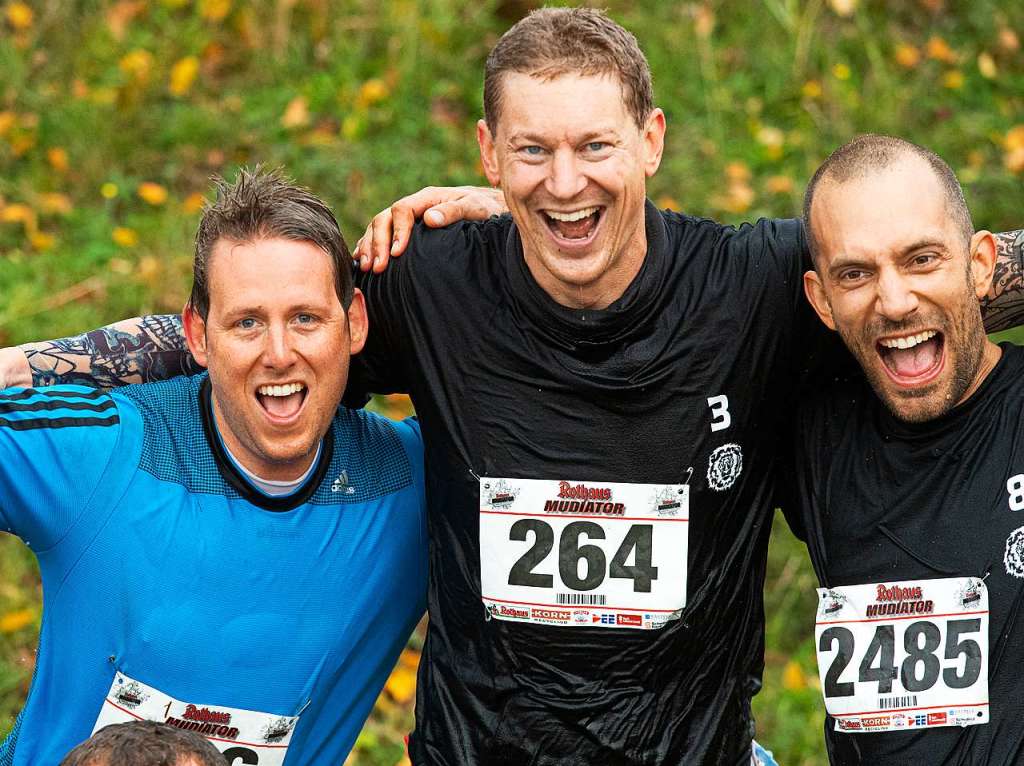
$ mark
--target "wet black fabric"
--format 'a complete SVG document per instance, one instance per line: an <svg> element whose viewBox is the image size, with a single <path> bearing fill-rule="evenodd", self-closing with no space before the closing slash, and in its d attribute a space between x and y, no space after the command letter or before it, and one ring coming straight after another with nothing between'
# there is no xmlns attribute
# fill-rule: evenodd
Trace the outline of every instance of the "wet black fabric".
<svg viewBox="0 0 1024 766"><path fill-rule="evenodd" d="M903 766L910 764L942 764L946 766L1007 766L1024 763L1024 695L1020 680L1024 659L1024 617L1021 613L1024 578L1024 545L1011 542L1011 534L1024 539L1024 512L1011 510L1009 480L1018 475L1024 482L1024 350L1004 343L1001 361L969 400L938 420L913 426L895 419L858 375L845 385L807 399L801 410L797 457L800 473L801 513L815 570L824 587L958 576L982 577L989 592L989 677L990 723L976 726L859 734L836 732L834 719L826 718L825 731L831 762L838 765Z"/></svg>
<svg viewBox="0 0 1024 766"><path fill-rule="evenodd" d="M752 731L749 699L760 689L763 658L762 590L773 497L773 463L807 328L818 326L801 299L805 246L799 221L763 221L737 229L678 214L658 212L648 203L646 224L649 248L643 267L621 298L604 311L574 310L556 304L534 281L523 259L519 235L508 216L436 230L417 227L409 252L380 275L359 277L370 311L370 344L362 355L349 391L411 392L425 438L430 541L429 629L417 688L417 725L410 744L413 764L747 765ZM653 631L531 625L489 619L480 599L479 476L652 483L687 483L691 487L687 605L680 619ZM739 445L743 468L731 487L717 492L708 486L711 451L725 444ZM712 432L711 396L727 396L731 426Z"/></svg>

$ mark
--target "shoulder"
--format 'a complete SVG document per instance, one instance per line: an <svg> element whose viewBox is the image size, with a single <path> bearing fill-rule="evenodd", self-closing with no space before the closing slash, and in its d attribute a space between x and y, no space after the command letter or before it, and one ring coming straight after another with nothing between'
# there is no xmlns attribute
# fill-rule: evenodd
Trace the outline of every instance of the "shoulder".
<svg viewBox="0 0 1024 766"><path fill-rule="evenodd" d="M431 228L420 222L415 225L407 254L391 262L407 269L420 271L457 270L465 267L467 262L478 263L482 257L490 255L497 257L503 252L513 226L511 216L507 214L482 221L461 221L442 228Z"/></svg>
<svg viewBox="0 0 1024 766"><path fill-rule="evenodd" d="M418 423L413 419L397 422L370 412L339 407L331 426L334 446L331 462L323 483L314 496L313 503L364 502L387 496L421 485L423 480L423 449Z"/></svg>
<svg viewBox="0 0 1024 766"><path fill-rule="evenodd" d="M678 248L691 248L703 245L715 247L726 253L735 253L750 256L774 256L801 265L809 262L802 222L798 219L760 218L756 222L737 225L724 224L705 218L692 216L671 211L661 211L671 239Z"/></svg>

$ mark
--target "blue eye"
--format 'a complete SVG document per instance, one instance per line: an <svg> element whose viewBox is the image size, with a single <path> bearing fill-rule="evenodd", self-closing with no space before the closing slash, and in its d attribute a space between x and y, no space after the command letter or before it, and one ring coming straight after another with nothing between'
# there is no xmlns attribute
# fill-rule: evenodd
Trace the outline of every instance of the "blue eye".
<svg viewBox="0 0 1024 766"><path fill-rule="evenodd" d="M251 329L255 327L256 320L250 317L246 317L248 318L241 319L237 324L238 327L242 329Z"/></svg>
<svg viewBox="0 0 1024 766"><path fill-rule="evenodd" d="M301 314L296 317L298 322L304 324L308 324L312 323L316 320L312 315L306 314Z"/></svg>
<svg viewBox="0 0 1024 766"><path fill-rule="evenodd" d="M531 145L523 148L522 152L523 151L528 155L532 156L536 156L540 155L543 151L542 147L535 145Z"/></svg>
<svg viewBox="0 0 1024 766"><path fill-rule="evenodd" d="M590 151L596 152L600 151L609 145L604 142L591 142L587 144L587 149Z"/></svg>

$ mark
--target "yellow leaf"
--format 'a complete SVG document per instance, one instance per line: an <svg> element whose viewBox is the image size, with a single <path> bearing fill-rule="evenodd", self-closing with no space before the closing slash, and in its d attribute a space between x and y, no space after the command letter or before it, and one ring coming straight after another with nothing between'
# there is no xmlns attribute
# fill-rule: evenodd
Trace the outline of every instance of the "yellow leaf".
<svg viewBox="0 0 1024 766"><path fill-rule="evenodd" d="M187 94L193 86L199 71L199 59L194 56L188 56L181 59L174 64L171 70L169 84L169 90L171 94L179 97Z"/></svg>
<svg viewBox="0 0 1024 766"><path fill-rule="evenodd" d="M707 39L712 35L715 26L716 20L713 10L706 5L702 4L697 6L694 12L694 26L696 35L700 38Z"/></svg>
<svg viewBox="0 0 1024 766"><path fill-rule="evenodd" d="M763 126L757 132L755 137L759 144L769 147L783 147L785 139L784 133L780 129L770 126Z"/></svg>
<svg viewBox="0 0 1024 766"><path fill-rule="evenodd" d="M806 688L807 684L805 675L798 662L791 659L785 666L783 671L782 682L784 688L791 691L796 691Z"/></svg>
<svg viewBox="0 0 1024 766"><path fill-rule="evenodd" d="M390 696L397 702L402 703L406 703L412 700L415 694L416 684L416 673L408 668L399 663L392 672L384 686Z"/></svg>
<svg viewBox="0 0 1024 766"><path fill-rule="evenodd" d="M788 194L792 192L794 188L794 182L791 177L784 175L775 175L768 178L765 185L766 190L770 193L775 194Z"/></svg>
<svg viewBox="0 0 1024 766"><path fill-rule="evenodd" d="M951 64L957 63L957 55L943 38L936 36L932 36L929 40L926 47L927 54L932 59Z"/></svg>
<svg viewBox="0 0 1024 766"><path fill-rule="evenodd" d="M848 65L843 63L839 63L833 66L832 72L834 76L837 79L844 81L849 79L852 73Z"/></svg>
<svg viewBox="0 0 1024 766"><path fill-rule="evenodd" d="M725 168L726 177L731 181L736 182L743 182L748 181L751 177L751 172L748 166L744 163L740 161L734 161L727 164Z"/></svg>
<svg viewBox="0 0 1024 766"><path fill-rule="evenodd" d="M36 226L36 214L34 210L25 204L17 203L8 205L0 209L0 222L9 223L20 223L24 225L27 230L35 230Z"/></svg>
<svg viewBox="0 0 1024 766"><path fill-rule="evenodd" d="M168 195L166 188L159 184L147 181L140 184L137 190L138 196L144 201L151 205L156 206L162 205L166 202Z"/></svg>
<svg viewBox="0 0 1024 766"><path fill-rule="evenodd" d="M659 209L680 210L680 206L677 200L670 196L663 196L658 198L656 205Z"/></svg>
<svg viewBox="0 0 1024 766"><path fill-rule="evenodd" d="M101 195L106 199L113 199L118 195L119 191L117 185L111 182L105 182L100 188Z"/></svg>
<svg viewBox="0 0 1024 766"><path fill-rule="evenodd" d="M152 69L154 60L152 54L143 49L134 49L123 56L119 63L119 67L123 73L138 83L143 83L148 80Z"/></svg>
<svg viewBox="0 0 1024 766"><path fill-rule="evenodd" d="M1020 148L1024 148L1024 124L1019 124L1010 129L1007 133L1005 139L1004 144L1007 151L1012 151Z"/></svg>
<svg viewBox="0 0 1024 766"><path fill-rule="evenodd" d="M66 150L60 147L52 147L47 152L47 159L51 167L56 171L60 173L65 173L69 168L69 159Z"/></svg>
<svg viewBox="0 0 1024 766"><path fill-rule="evenodd" d="M858 0L829 0L829 5L836 14L842 17L848 17L852 16L856 9L858 4Z"/></svg>
<svg viewBox="0 0 1024 766"><path fill-rule="evenodd" d="M10 2L5 9L5 14L8 24L16 30L27 30L32 26L34 19L34 13L31 7L23 2Z"/></svg>
<svg viewBox="0 0 1024 766"><path fill-rule="evenodd" d="M201 17L209 21L220 22L227 16L231 9L231 0L200 0L199 5L199 10Z"/></svg>
<svg viewBox="0 0 1024 766"><path fill-rule="evenodd" d="M11 111L0 111L0 136L5 135L15 124L17 120L17 117L15 113Z"/></svg>
<svg viewBox="0 0 1024 766"><path fill-rule="evenodd" d="M21 133L14 136L10 141L12 153L17 157L21 157L33 148L36 144L36 136L32 133Z"/></svg>
<svg viewBox="0 0 1024 766"><path fill-rule="evenodd" d="M802 94L807 98L816 99L821 97L823 93L821 83L817 80L808 80L802 87Z"/></svg>
<svg viewBox="0 0 1024 766"><path fill-rule="evenodd" d="M994 58L987 52L983 52L978 56L977 63L979 71L985 79L993 79L997 76L998 72Z"/></svg>
<svg viewBox="0 0 1024 766"><path fill-rule="evenodd" d="M414 650L408 648L404 648L398 660L399 664L415 672L417 670L420 660L420 653Z"/></svg>
<svg viewBox="0 0 1024 766"><path fill-rule="evenodd" d="M45 251L51 249L56 241L53 235L43 232L34 232L29 235L29 241L34 250L39 251Z"/></svg>
<svg viewBox="0 0 1024 766"><path fill-rule="evenodd" d="M389 94L389 90L387 84L382 80L376 78L372 78L363 83L359 91L356 101L357 106L363 108L371 106L384 100Z"/></svg>
<svg viewBox="0 0 1024 766"><path fill-rule="evenodd" d="M919 49L912 45L904 43L897 47L894 57L897 63L901 66L908 69L912 69L917 66L920 61L921 55Z"/></svg>
<svg viewBox="0 0 1024 766"><path fill-rule="evenodd" d="M45 213L63 215L70 213L73 208L72 202L67 195L59 193L44 193L39 196L39 207Z"/></svg>
<svg viewBox="0 0 1024 766"><path fill-rule="evenodd" d="M1024 147L1007 152L1004 158L1004 166L1011 172L1017 174L1024 173Z"/></svg>
<svg viewBox="0 0 1024 766"><path fill-rule="evenodd" d="M155 286L160 282L163 270L160 261L151 254L140 259L137 269L137 275L139 280L151 286Z"/></svg>
<svg viewBox="0 0 1024 766"><path fill-rule="evenodd" d="M1008 27L1002 27L999 31L998 35L1000 47L1005 51L1009 53L1015 53L1020 47L1019 37L1013 29Z"/></svg>
<svg viewBox="0 0 1024 766"><path fill-rule="evenodd" d="M959 89L963 87L964 83L964 74L958 70L952 70L945 73L943 80L943 86L949 89Z"/></svg>
<svg viewBox="0 0 1024 766"><path fill-rule="evenodd" d="M202 209L205 202L204 194L196 192L189 195L184 201L182 206L185 212L190 213L195 213Z"/></svg>
<svg viewBox="0 0 1024 766"><path fill-rule="evenodd" d="M283 128L292 129L303 127L309 124L308 102L304 96L297 96L290 101L285 110L280 121Z"/></svg>
<svg viewBox="0 0 1024 766"><path fill-rule="evenodd" d="M31 609L20 610L9 612L0 617L0 632L7 634L16 632L32 624L35 619L35 612Z"/></svg>
<svg viewBox="0 0 1024 766"><path fill-rule="evenodd" d="M120 246L125 247L134 247L138 242L138 235L133 229L125 227L116 227L113 231L111 236L113 241Z"/></svg>

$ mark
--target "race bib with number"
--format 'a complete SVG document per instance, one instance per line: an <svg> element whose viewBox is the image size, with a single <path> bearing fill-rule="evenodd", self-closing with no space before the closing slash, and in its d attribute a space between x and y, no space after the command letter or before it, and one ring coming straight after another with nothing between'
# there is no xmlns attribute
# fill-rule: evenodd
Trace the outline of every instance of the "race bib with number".
<svg viewBox="0 0 1024 766"><path fill-rule="evenodd" d="M480 543L482 596L487 611L493 619L561 626L591 626L605 628L657 629L679 617L686 603L689 487L685 485L663 485L519 479L481 478L480 483Z"/></svg>
<svg viewBox="0 0 1024 766"><path fill-rule="evenodd" d="M179 728L193 731L205 737L225 756L228 766L252 765L265 766L282 766L298 717L287 717L240 709L188 703L174 699L154 688L117 672L92 733L110 724L142 720L160 721Z"/></svg>
<svg viewBox="0 0 1024 766"><path fill-rule="evenodd" d="M819 599L815 635L819 671L826 709L836 722L837 732L875 732L945 726L970 726L989 722L988 672L989 612L987 588L978 577L957 577L818 589Z"/></svg>

